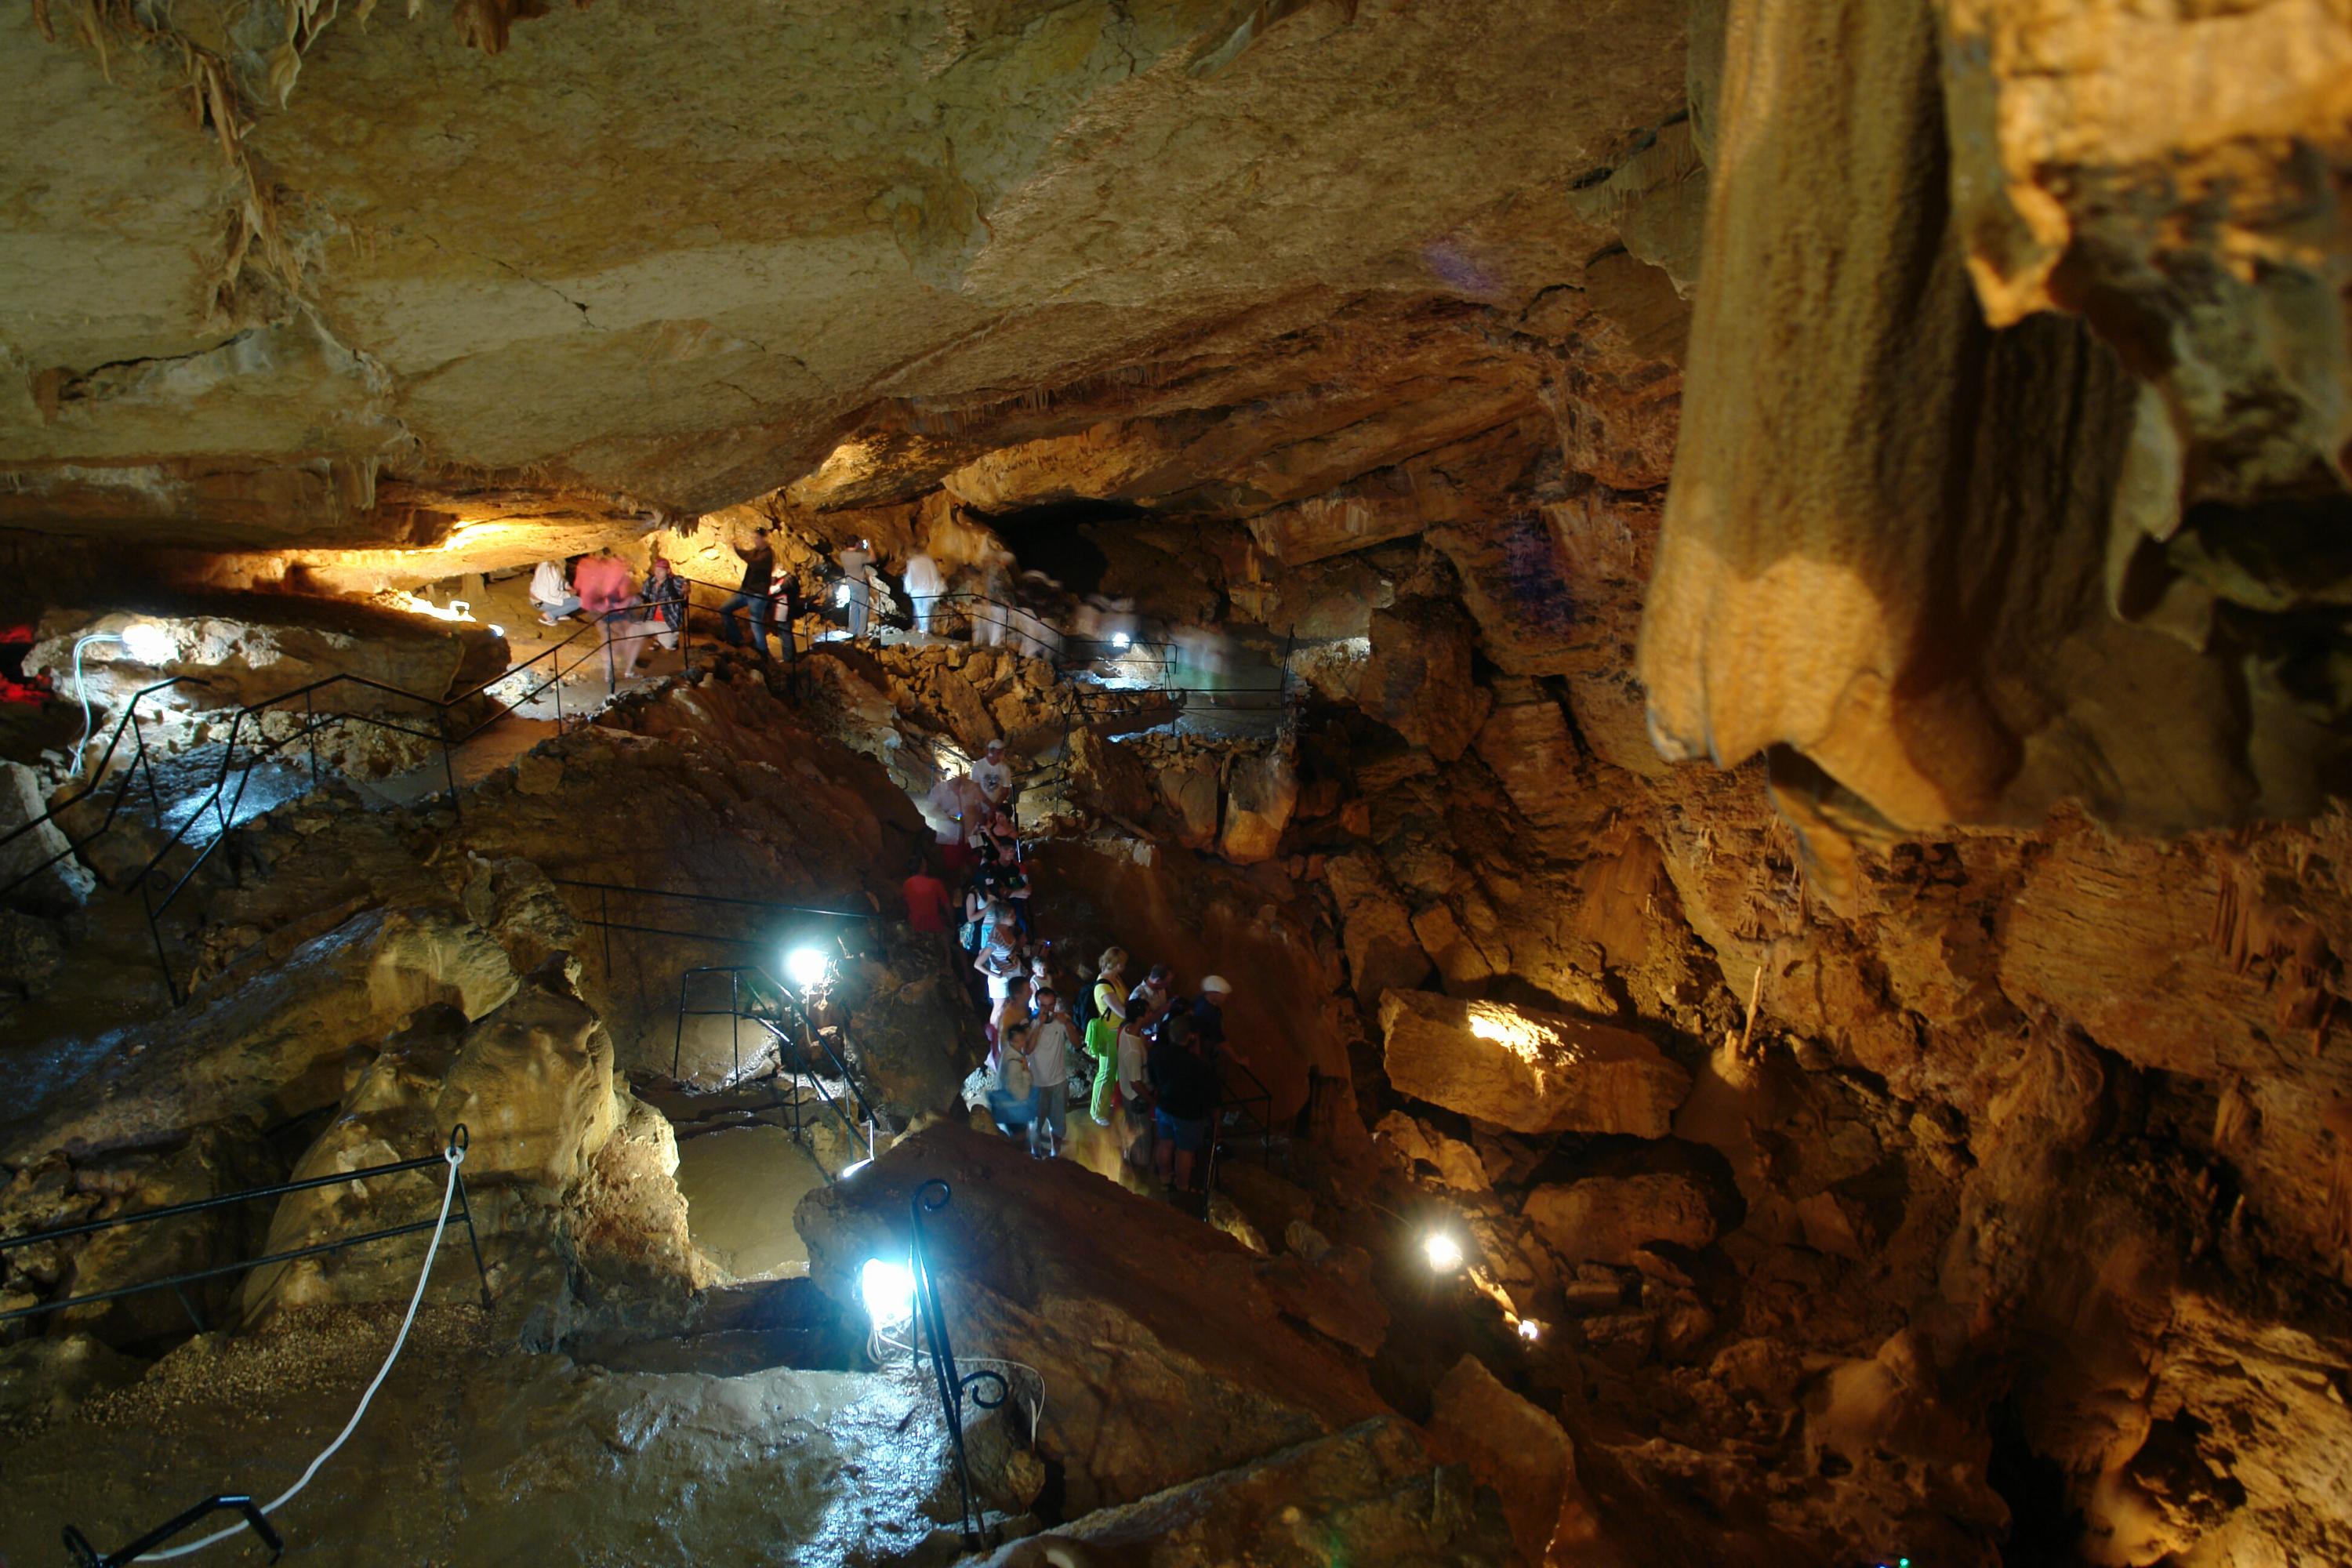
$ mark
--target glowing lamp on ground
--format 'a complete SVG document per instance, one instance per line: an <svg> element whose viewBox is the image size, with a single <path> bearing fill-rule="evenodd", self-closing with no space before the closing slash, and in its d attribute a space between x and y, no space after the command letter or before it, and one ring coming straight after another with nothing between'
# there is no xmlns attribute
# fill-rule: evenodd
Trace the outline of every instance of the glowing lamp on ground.
<svg viewBox="0 0 2352 1568"><path fill-rule="evenodd" d="M845 606L850 603L852 593L850 584L845 582L837 585L835 595L835 605Z"/></svg>
<svg viewBox="0 0 2352 1568"><path fill-rule="evenodd" d="M142 664L159 666L168 662L175 654L176 647L169 632L162 626L152 623L138 622L126 626L121 635L122 644L131 658Z"/></svg>
<svg viewBox="0 0 2352 1568"><path fill-rule="evenodd" d="M1423 1247L1426 1260L1433 1271L1440 1274L1450 1273L1459 1268L1464 1261L1464 1252L1458 1238L1449 1231L1433 1230L1423 1238Z"/></svg>
<svg viewBox="0 0 2352 1568"><path fill-rule="evenodd" d="M877 1258L867 1260L862 1267L859 1280L860 1298L875 1330L887 1331L910 1321L914 1310L915 1279L910 1268L904 1263Z"/></svg>
<svg viewBox="0 0 2352 1568"><path fill-rule="evenodd" d="M1542 1326L1536 1321L1531 1319L1521 1319L1517 1325L1517 1333L1522 1340L1528 1342L1533 1342L1539 1339Z"/></svg>
<svg viewBox="0 0 2352 1568"><path fill-rule="evenodd" d="M822 951L814 947L802 947L791 951L784 959L786 976L793 984L804 992L819 984L825 979L830 965Z"/></svg>
<svg viewBox="0 0 2352 1568"><path fill-rule="evenodd" d="M1124 632L1114 633L1111 639L1113 646L1117 648L1123 650L1131 647L1132 638L1129 634Z"/></svg>

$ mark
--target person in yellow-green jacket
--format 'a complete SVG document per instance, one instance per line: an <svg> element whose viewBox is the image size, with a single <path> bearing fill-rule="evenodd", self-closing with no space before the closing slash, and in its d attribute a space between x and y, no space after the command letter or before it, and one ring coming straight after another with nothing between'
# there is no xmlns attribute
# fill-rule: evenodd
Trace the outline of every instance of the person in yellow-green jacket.
<svg viewBox="0 0 2352 1568"><path fill-rule="evenodd" d="M1090 1103L1091 1117L1097 1126L1110 1126L1113 1091L1118 1080L1118 1036L1127 1013L1127 994L1122 973L1129 957L1121 947L1112 946L1100 954L1084 1042L1097 1062Z"/></svg>

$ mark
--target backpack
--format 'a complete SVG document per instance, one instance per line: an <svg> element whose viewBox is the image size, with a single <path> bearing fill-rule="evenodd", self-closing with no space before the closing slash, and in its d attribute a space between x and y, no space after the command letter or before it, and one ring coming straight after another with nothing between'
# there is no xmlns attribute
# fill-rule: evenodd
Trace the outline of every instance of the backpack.
<svg viewBox="0 0 2352 1568"><path fill-rule="evenodd" d="M1098 984L1090 982L1082 986L1074 1015L1077 1033L1083 1040L1089 1026L1098 1015Z"/></svg>

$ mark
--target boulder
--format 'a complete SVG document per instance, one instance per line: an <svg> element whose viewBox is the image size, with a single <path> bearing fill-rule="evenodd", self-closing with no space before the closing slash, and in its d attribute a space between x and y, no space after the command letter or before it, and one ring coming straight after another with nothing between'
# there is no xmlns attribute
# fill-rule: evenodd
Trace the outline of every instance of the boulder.
<svg viewBox="0 0 2352 1568"><path fill-rule="evenodd" d="M470 1179L486 1183L504 1178L556 1193L574 1185L618 1123L611 1044L594 1013L579 998L561 957L541 967L509 1003L467 1027L433 1106L432 1124L442 1131L457 1122L467 1124L474 1145L466 1163Z"/></svg>
<svg viewBox="0 0 2352 1568"><path fill-rule="evenodd" d="M1443 902L1431 904L1413 911L1410 921L1421 948L1433 960L1448 986L1470 986L1498 973L1495 963L1465 929L1453 909ZM1510 956L1506 947L1502 955L1507 964Z"/></svg>
<svg viewBox="0 0 2352 1568"><path fill-rule="evenodd" d="M877 1111L902 1124L922 1114L945 1111L956 1103L970 1057L964 1032L971 1012L956 980L940 971L936 954L906 946L892 949L887 963L869 962L857 966L858 995L852 1001L848 1027L852 1066Z"/></svg>
<svg viewBox="0 0 2352 1568"><path fill-rule="evenodd" d="M1548 700L1498 706L1479 731L1475 743L1476 753L1496 773L1520 816L1538 827L1558 826L1576 820L1588 808L1579 798L1580 755L1565 716L1557 703Z"/></svg>
<svg viewBox="0 0 2352 1568"><path fill-rule="evenodd" d="M261 1204L229 1205L173 1220L110 1229L56 1244L71 1261L58 1282L62 1294L87 1296L228 1263L245 1255L267 1212ZM208 1127L159 1158L88 1175L114 1190L99 1218L198 1201L264 1184L275 1178L274 1164L243 1128ZM68 1308L54 1316L61 1331L90 1333L111 1344L127 1347L178 1339L213 1323L235 1288L234 1275L184 1287L184 1298L168 1289L151 1290L89 1306Z"/></svg>
<svg viewBox="0 0 2352 1568"><path fill-rule="evenodd" d="M1649 1245L1660 1241L1696 1249L1713 1241L1717 1227L1706 1193L1688 1177L1673 1173L1653 1173L1622 1177L1591 1177L1570 1184L1539 1185L1527 1195L1523 1212L1544 1243L1563 1260L1632 1266Z"/></svg>
<svg viewBox="0 0 2352 1568"><path fill-rule="evenodd" d="M1081 727L1071 733L1067 758L1068 795L1084 808L1095 815L1139 823L1150 815L1154 801L1154 778L1130 749L1112 743L1091 728ZM1212 784L1209 805L1213 824L1214 796ZM1164 788L1166 774L1159 775Z"/></svg>
<svg viewBox="0 0 2352 1568"><path fill-rule="evenodd" d="M982 1561L982 1568L1219 1568L1246 1563L1252 1568L1498 1568L1509 1559L1511 1535L1501 1509L1459 1468L1437 1466L1407 1423L1391 1416L1372 1419L1122 1507L1102 1510L1044 1535L1011 1542Z"/></svg>
<svg viewBox="0 0 2352 1568"><path fill-rule="evenodd" d="M1288 747L1277 746L1264 753L1237 755L1229 769L1223 825L1218 846L1223 858L1239 864L1255 864L1275 858L1297 801L1298 779L1295 754Z"/></svg>
<svg viewBox="0 0 2352 1568"><path fill-rule="evenodd" d="M1597 1519L1576 1478L1574 1446L1556 1418L1502 1384L1478 1359L1465 1353L1436 1387L1428 1427L1433 1448L1447 1460L1464 1465L1479 1482L1499 1495L1519 1562L1532 1563L1574 1559L1564 1554L1596 1533Z"/></svg>
<svg viewBox="0 0 2352 1568"><path fill-rule="evenodd" d="M1464 1001L1420 991L1390 991L1380 1004L1387 1070L1391 1083L1402 1092L1520 1132L1575 1131L1628 1133L1651 1139L1667 1136L1675 1110L1691 1089L1691 1076L1642 1035L1610 1026L1499 1003Z"/></svg>
<svg viewBox="0 0 2352 1568"><path fill-rule="evenodd" d="M940 1277L960 1356L999 1358L1052 1370L1035 1449L1062 1473L1070 1512L1135 1500L1383 1413L1363 1365L1307 1325L1352 1321L1351 1306L1300 1258L1265 1259L1188 1215L1118 1187L1070 1163L1031 1161L1022 1145L944 1121L905 1138L849 1180L809 1193L794 1215L817 1285L855 1311L864 1262L908 1256L909 1198L927 1179L948 1181L952 1201L925 1226L929 1256Z"/></svg>
<svg viewBox="0 0 2352 1568"><path fill-rule="evenodd" d="M1358 679L1356 701L1367 712L1444 762L1459 757L1479 730L1492 696L1474 680L1471 665L1473 632L1465 617L1454 606L1437 600L1419 600L1374 613L1371 620L1370 657Z"/></svg>
<svg viewBox="0 0 2352 1568"><path fill-rule="evenodd" d="M202 677L142 702L140 712L227 709L261 701L337 675L361 676L377 686L343 682L319 694L320 712L385 712L415 723L415 705L397 694L405 692L436 701L496 677L509 666L509 647L485 625L445 620L357 600L294 595L217 595L194 613L168 616L58 611L45 616L23 666L27 676L50 675L62 693L74 690L73 647L84 635L114 634L84 648L81 671L92 703L113 720L134 692L170 675ZM172 647L159 665L133 660L119 635L135 621L159 628Z"/></svg>
<svg viewBox="0 0 2352 1568"><path fill-rule="evenodd" d="M14 910L0 909L0 989L27 998L47 989L64 963L64 947L56 923Z"/></svg>
<svg viewBox="0 0 2352 1568"><path fill-rule="evenodd" d="M1396 1153L1415 1174L1417 1166L1428 1166L1442 1185L1463 1192L1486 1192L1491 1184L1484 1163L1475 1148L1398 1110L1386 1113L1374 1130L1375 1139Z"/></svg>
<svg viewBox="0 0 2352 1568"><path fill-rule="evenodd" d="M75 1154L165 1144L202 1124L241 1116L272 1123L333 1105L342 1096L344 1059L353 1046L372 1045L427 1004L448 1003L471 1018L488 1013L513 994L518 980L506 954L486 931L453 911L428 909L412 911L367 910L293 949L282 962L200 1009L135 1029L106 1061L45 1107L39 1125L19 1125L0 1137L0 1162L16 1165L58 1147Z"/></svg>
<svg viewBox="0 0 2352 1568"><path fill-rule="evenodd" d="M562 788L564 767L561 757L536 749L519 757L513 765L516 787L521 794L536 796L551 795Z"/></svg>
<svg viewBox="0 0 2352 1568"><path fill-rule="evenodd" d="M620 1123L623 1109L613 1078L611 1047L597 1018L574 994L567 968L561 959L542 967L507 1004L470 1025L456 1006L429 1006L385 1044L342 1101L340 1113L297 1164L297 1180L420 1157L442 1150L455 1123L466 1124L470 1141L463 1168L479 1223L490 1224L489 1188L516 1185L540 1204L576 1188ZM285 1196L272 1217L267 1251L283 1251L363 1230L433 1217L448 1178L442 1168L427 1169L309 1189ZM362 1253L328 1255L255 1272L244 1287L246 1309L396 1298L411 1288L425 1243L414 1236ZM438 1279L457 1300L472 1297L472 1270L453 1268Z"/></svg>
<svg viewBox="0 0 2352 1568"><path fill-rule="evenodd" d="M1204 850L1216 841L1219 795L1216 764L1213 758L1202 753L1155 771L1154 781L1166 817L1172 819L1174 836L1183 847Z"/></svg>
<svg viewBox="0 0 2352 1568"><path fill-rule="evenodd" d="M1327 861L1325 883L1337 907L1352 983L1358 998L1366 1007L1377 1006L1383 993L1417 986L1430 973L1431 962L1419 942L1408 907L1390 884L1377 859L1367 852L1355 851Z"/></svg>
<svg viewBox="0 0 2352 1568"><path fill-rule="evenodd" d="M65 833L55 821L32 829L0 847L0 887L26 879L7 896L12 903L50 908L79 905L95 887L95 877L69 853L69 843ZM42 817L49 807L38 776L23 763L0 761L0 836L12 834Z"/></svg>

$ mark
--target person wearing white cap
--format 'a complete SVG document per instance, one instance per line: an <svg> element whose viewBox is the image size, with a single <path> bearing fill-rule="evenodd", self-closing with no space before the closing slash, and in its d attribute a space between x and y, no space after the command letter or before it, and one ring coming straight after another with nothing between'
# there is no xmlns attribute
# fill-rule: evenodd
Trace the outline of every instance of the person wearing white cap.
<svg viewBox="0 0 2352 1568"><path fill-rule="evenodd" d="M984 799L992 805L1002 806L1008 797L1012 775L1004 758L1004 742L1000 737L987 742L983 757L971 764L970 776L980 787Z"/></svg>
<svg viewBox="0 0 2352 1568"><path fill-rule="evenodd" d="M1213 1062L1225 1043L1225 1027L1223 1008L1232 991L1232 985L1222 975L1211 974L1202 981L1201 993L1192 1008L1192 1024L1204 1053Z"/></svg>

